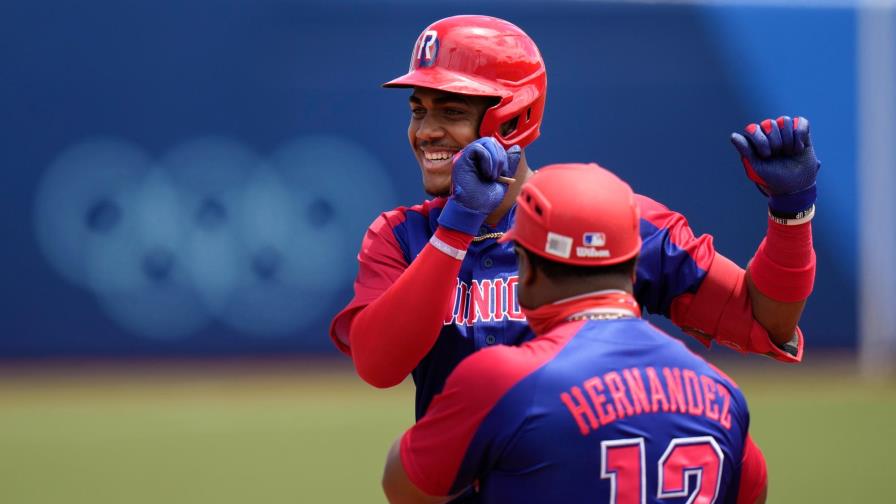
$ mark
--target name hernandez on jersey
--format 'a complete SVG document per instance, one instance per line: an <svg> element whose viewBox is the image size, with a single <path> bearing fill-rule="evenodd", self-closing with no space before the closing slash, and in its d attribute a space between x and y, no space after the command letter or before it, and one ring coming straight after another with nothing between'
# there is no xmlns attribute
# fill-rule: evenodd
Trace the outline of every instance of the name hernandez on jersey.
<svg viewBox="0 0 896 504"><path fill-rule="evenodd" d="M710 375L676 367L663 367L660 371L652 366L645 366L643 378L640 368L634 367L609 371L600 376L593 376L561 393L560 400L565 405L576 422L583 436L587 436L601 427L625 418L643 414L678 413L705 418L717 423L726 429L731 429L732 421L730 412L731 396L727 388L718 382Z"/></svg>
<svg viewBox="0 0 896 504"><path fill-rule="evenodd" d="M532 338L516 301L516 257L511 243L499 244L492 240L471 243L449 235L468 251L462 262L437 251L430 255L429 239L437 232L451 234L436 223L446 198L437 198L410 208L402 207L381 215L371 224L361 246L354 298L333 320L329 334L338 348L353 358L362 378L378 387L393 386L411 373L417 387L417 417L422 416L434 394L439 392L452 368L471 352L497 344L519 344ZM707 345L714 339L739 350L765 354L782 361L797 362L802 358L802 334L798 354L793 356L771 345L766 331L753 319L743 270L714 250L711 235L695 236L683 216L644 196L635 195L641 210L642 248L636 273L635 297L646 311L662 314ZM408 281L406 273L414 276L414 289L406 285L403 297L385 295L401 280ZM507 231L512 221L515 207L493 228L483 226L482 233ZM365 340L364 352L356 352L352 340ZM364 323L354 323L364 310ZM376 305L376 314L367 313Z"/></svg>
<svg viewBox="0 0 896 504"><path fill-rule="evenodd" d="M601 477L606 460L601 447L640 443L643 486L648 489L669 486L655 470L671 449L696 440L719 454L704 479L715 478L711 484L692 488L684 496L713 491L719 502L732 502L739 492L752 492L765 476L764 462L748 436L749 416L745 398L732 380L644 320L633 319L618 321L572 321L518 347L497 347L483 350L464 360L450 375L442 393L436 396L426 414L401 439L401 461L413 484L430 495L451 495L478 484L480 502L580 502L623 491L622 480Z"/></svg>

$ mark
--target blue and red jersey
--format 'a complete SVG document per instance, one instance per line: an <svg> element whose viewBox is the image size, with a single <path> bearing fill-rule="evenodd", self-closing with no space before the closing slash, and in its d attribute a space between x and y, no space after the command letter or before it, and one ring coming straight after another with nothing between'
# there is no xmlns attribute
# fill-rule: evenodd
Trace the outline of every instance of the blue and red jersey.
<svg viewBox="0 0 896 504"><path fill-rule="evenodd" d="M618 320L593 320L566 322L520 347L500 346L475 353L456 367L422 419L401 437L401 462L412 484L429 495L453 495L475 486L478 490L477 502L611 502L622 503L665 502L751 502L765 485L765 464L761 454L748 438L749 415L746 401L734 382L678 342L640 318Z"/></svg>
<svg viewBox="0 0 896 504"><path fill-rule="evenodd" d="M366 380L379 386L395 385L411 372L416 386L416 414L419 419L459 362L476 351L496 345L518 345L533 338L516 298L517 262L511 243L500 244L494 239L465 242L437 224L445 199L437 198L411 208L402 207L381 215L371 224L361 246L354 298L333 320L330 335L339 349L355 358L356 367ZM637 195L641 216L642 247L637 267L635 297L642 307L652 313L663 314L706 345L713 339L739 350L766 354L783 361L799 361L802 351L802 335L796 356L783 351L770 342L767 332L753 319L743 270L714 250L711 235L695 236L683 216L646 197ZM427 245L434 234L440 234L442 240L456 239L467 254L460 262ZM483 226L480 235L506 231L512 222L515 206L495 227Z"/></svg>

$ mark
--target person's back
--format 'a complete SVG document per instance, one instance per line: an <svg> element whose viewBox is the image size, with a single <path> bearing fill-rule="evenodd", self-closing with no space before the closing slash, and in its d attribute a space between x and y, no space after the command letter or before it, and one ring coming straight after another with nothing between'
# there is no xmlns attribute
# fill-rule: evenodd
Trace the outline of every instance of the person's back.
<svg viewBox="0 0 896 504"><path fill-rule="evenodd" d="M384 472L383 487L391 503L442 503L453 497L465 502L504 503L608 502L613 504L655 502L764 504L767 474L762 454L750 439L747 403L735 383L678 342L640 318L641 309L632 292L641 239L638 232L640 212L630 187L611 173L593 164L561 164L543 168L522 186L514 225L499 241L513 242L519 265L518 301L536 337L518 347L498 346L475 352L458 364L422 418L393 445Z"/></svg>
<svg viewBox="0 0 896 504"><path fill-rule="evenodd" d="M725 502L738 493L742 457L749 421L748 407L736 384L681 344L641 319L571 321L519 348L499 348L480 364L497 370L508 360L518 367L528 360L535 364L541 353L558 351L554 357L514 385L483 420L476 432L501 432L499 437L478 435L498 453L489 468L460 467L488 475L480 481L481 502L679 502Z"/></svg>

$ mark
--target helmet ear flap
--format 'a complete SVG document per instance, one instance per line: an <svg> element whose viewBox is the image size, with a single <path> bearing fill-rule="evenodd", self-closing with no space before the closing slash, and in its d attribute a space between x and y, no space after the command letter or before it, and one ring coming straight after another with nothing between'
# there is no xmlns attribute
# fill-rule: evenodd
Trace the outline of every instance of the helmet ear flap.
<svg viewBox="0 0 896 504"><path fill-rule="evenodd" d="M497 105L487 110L480 127L480 136L491 136L497 139L506 149L514 145L525 147L539 136L545 101L545 93L532 84L524 87L514 95L503 97ZM543 71L539 76L544 79ZM544 88L544 81L540 86Z"/></svg>

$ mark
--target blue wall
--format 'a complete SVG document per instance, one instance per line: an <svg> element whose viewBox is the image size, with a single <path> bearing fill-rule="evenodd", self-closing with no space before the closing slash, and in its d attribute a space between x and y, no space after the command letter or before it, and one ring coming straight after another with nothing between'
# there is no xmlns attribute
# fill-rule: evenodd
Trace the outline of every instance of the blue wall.
<svg viewBox="0 0 896 504"><path fill-rule="evenodd" d="M849 9L793 9L636 5L541 2L464 3L462 11L413 3L238 1L118 2L99 0L83 4L37 1L0 6L0 108L5 125L0 141L4 174L2 208L4 246L0 250L4 284L0 315L0 357L236 354L291 351L333 351L325 332L329 318L350 298L356 251L364 228L382 210L423 200L416 165L406 144L407 92L379 89L381 83L403 72L416 35L431 21L449 15L474 12L505 17L525 29L538 43L549 68L549 91L542 137L527 150L531 165L594 160L624 176L636 190L684 213L697 233L713 233L717 249L744 265L765 233L764 201L745 177L727 135L749 122L782 114L809 116L822 166L815 231L818 266L816 289L802 323L812 346L855 346L855 13Z"/></svg>

